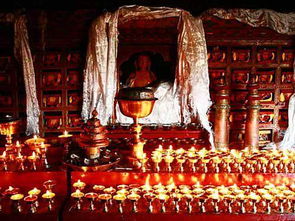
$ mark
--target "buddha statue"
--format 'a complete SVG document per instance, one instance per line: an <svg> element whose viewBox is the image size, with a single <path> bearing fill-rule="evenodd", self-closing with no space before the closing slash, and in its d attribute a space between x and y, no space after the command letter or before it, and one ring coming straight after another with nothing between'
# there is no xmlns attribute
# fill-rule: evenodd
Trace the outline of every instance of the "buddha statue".
<svg viewBox="0 0 295 221"><path fill-rule="evenodd" d="M151 71L151 59L149 55L145 53L142 53L137 56L137 57L134 64L135 68L135 71L131 73L130 74L126 82L126 86L129 87L144 87L153 86L157 79L156 75Z"/></svg>

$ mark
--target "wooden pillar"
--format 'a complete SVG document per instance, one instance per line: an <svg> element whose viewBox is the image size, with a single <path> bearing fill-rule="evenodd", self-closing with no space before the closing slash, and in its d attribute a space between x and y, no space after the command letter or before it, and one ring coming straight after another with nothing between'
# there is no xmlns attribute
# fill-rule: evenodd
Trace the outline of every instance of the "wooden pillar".
<svg viewBox="0 0 295 221"><path fill-rule="evenodd" d="M258 91L259 87L253 77L253 79L249 85L248 84L249 93L248 97L247 114L246 122L245 135L244 147L246 148L247 147L251 149L257 149L259 146L259 126L260 104L260 97Z"/></svg>
<svg viewBox="0 0 295 221"><path fill-rule="evenodd" d="M229 91L227 86L219 86L218 88L217 86L217 91L215 109L215 113L214 130L215 137L214 139L216 149L221 148L228 148L229 146L229 112L230 108L229 101Z"/></svg>

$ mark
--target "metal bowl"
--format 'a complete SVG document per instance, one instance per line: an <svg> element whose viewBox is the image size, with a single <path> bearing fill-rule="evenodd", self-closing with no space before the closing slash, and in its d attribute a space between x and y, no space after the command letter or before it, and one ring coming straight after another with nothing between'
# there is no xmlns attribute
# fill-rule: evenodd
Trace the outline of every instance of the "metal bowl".
<svg viewBox="0 0 295 221"><path fill-rule="evenodd" d="M153 110L154 104L157 99L156 98L152 99L138 100L132 100L117 98L119 105L121 111L125 116L133 118L133 119L138 118L143 118L151 114L152 110Z"/></svg>

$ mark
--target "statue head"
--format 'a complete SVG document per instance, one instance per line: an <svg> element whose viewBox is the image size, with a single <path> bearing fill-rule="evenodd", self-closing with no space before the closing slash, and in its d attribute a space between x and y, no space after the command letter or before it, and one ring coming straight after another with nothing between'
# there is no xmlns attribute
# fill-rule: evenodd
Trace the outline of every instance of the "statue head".
<svg viewBox="0 0 295 221"><path fill-rule="evenodd" d="M147 54L141 53L143 54L139 54L135 61L135 69L138 70L148 70L149 72L151 65L151 59L149 55Z"/></svg>

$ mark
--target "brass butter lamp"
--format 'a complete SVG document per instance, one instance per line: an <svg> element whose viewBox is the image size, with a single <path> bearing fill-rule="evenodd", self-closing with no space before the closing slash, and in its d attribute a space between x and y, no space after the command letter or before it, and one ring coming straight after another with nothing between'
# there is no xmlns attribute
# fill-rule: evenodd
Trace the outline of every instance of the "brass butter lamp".
<svg viewBox="0 0 295 221"><path fill-rule="evenodd" d="M142 127L139 123L139 119L149 116L153 110L154 104L157 99L158 98L154 98L154 94L152 89L146 88L124 88L120 90L116 99L118 102L120 110L122 114L133 119L133 123L131 126L131 131L133 138L130 145L132 150L131 155L129 158L133 166L140 167L140 160L144 157L143 149L145 142L141 137L142 133L141 132Z"/></svg>
<svg viewBox="0 0 295 221"><path fill-rule="evenodd" d="M5 116L0 116L0 134L6 136L6 145L5 143L6 150L10 150L14 149L14 145L12 143L12 135L17 134L19 130L21 121L18 119L16 119L9 115L3 115Z"/></svg>

